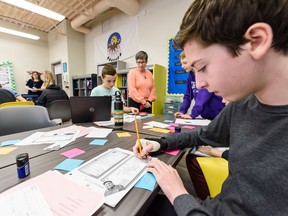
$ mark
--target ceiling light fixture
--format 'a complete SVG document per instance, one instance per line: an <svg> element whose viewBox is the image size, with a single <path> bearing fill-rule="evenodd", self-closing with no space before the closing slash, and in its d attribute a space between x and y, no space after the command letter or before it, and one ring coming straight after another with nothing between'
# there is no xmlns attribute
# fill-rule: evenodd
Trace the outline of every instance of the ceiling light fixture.
<svg viewBox="0 0 288 216"><path fill-rule="evenodd" d="M0 32L11 34L17 36L23 37L35 40L39 40L41 38L38 36L34 35L18 31L5 28L1 27L0 28Z"/></svg>
<svg viewBox="0 0 288 216"><path fill-rule="evenodd" d="M49 10L40 6L34 4L26 1L24 0L1 0L1 1L15 6L18 7L28 10L35 13L39 14L43 16L45 16L58 21L61 21L66 18L62 15L51 10Z"/></svg>

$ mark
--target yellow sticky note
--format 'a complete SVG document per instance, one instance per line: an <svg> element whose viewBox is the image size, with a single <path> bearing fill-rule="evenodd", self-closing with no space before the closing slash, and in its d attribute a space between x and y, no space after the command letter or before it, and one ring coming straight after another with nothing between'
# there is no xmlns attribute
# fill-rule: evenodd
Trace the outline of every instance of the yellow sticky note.
<svg viewBox="0 0 288 216"><path fill-rule="evenodd" d="M17 148L18 147L3 147L1 148L0 149L0 154L5 155L3 154L7 154L11 152Z"/></svg>
<svg viewBox="0 0 288 216"><path fill-rule="evenodd" d="M159 128L151 128L153 129L149 129L149 130L157 132L164 133L166 134L170 132L170 130Z"/></svg>
<svg viewBox="0 0 288 216"><path fill-rule="evenodd" d="M117 136L120 137L130 137L131 136L130 133L126 132L122 132L124 133L117 133Z"/></svg>

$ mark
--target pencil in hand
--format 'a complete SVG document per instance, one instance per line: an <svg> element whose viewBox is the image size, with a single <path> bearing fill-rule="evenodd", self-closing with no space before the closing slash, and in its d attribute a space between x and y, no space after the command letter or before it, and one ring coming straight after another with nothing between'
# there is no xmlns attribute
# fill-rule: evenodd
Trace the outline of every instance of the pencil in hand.
<svg viewBox="0 0 288 216"><path fill-rule="evenodd" d="M134 119L135 121L135 125L137 137L138 145L139 152L141 155L142 151L142 145L141 145L139 132L138 125L136 117L136 114Z"/></svg>

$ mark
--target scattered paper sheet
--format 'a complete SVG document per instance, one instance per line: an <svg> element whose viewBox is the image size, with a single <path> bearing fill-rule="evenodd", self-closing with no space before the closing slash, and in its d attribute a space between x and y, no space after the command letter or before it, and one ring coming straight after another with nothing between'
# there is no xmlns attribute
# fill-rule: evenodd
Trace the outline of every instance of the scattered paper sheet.
<svg viewBox="0 0 288 216"><path fill-rule="evenodd" d="M183 119L177 118L175 121L175 123L180 124L189 125L202 126L206 126L211 122L210 120L202 119Z"/></svg>
<svg viewBox="0 0 288 216"><path fill-rule="evenodd" d="M120 200L124 197L135 184L146 172L146 168L147 160L142 160L137 158L133 153L133 152L118 148L114 148L116 149L111 149L92 159L81 165L81 166L66 174L68 178L80 184L105 195L105 203L110 206L115 207Z"/></svg>
<svg viewBox="0 0 288 216"><path fill-rule="evenodd" d="M63 175L57 171L48 171L43 174L28 180L0 194L0 197L3 197L24 188L37 184L47 203L54 215L61 216L68 216L91 215L94 213L103 205L104 201L104 196L101 194L94 191L88 189L68 179ZM44 208L41 213L36 215L45 215ZM3 212L4 213L1 208L1 216Z"/></svg>
<svg viewBox="0 0 288 216"><path fill-rule="evenodd" d="M144 124L149 125L155 127L161 128L165 128L169 127L169 124L165 124L160 122L155 121L151 121L151 122L144 123Z"/></svg>
<svg viewBox="0 0 288 216"><path fill-rule="evenodd" d="M94 128L93 131L92 129L88 135L86 135L86 138L104 138L108 136L112 131L114 129L98 128Z"/></svg>
<svg viewBox="0 0 288 216"><path fill-rule="evenodd" d="M49 207L40 190L37 184L33 184L8 194L6 196L0 197L0 208L2 213L1 214L3 215L12 216L25 216L29 215L33 216L34 215L53 216L53 214Z"/></svg>

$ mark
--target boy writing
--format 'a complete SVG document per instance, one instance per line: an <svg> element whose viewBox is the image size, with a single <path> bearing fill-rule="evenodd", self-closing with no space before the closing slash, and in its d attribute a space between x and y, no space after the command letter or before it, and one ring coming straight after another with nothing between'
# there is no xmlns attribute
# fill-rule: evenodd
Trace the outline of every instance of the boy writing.
<svg viewBox="0 0 288 216"><path fill-rule="evenodd" d="M209 91L221 96L230 102L214 120L206 127L187 133L177 134L161 138L157 141L147 141L140 155L136 144L133 149L136 155L143 158L147 153L164 149L183 148L195 146L208 145L219 147L230 147L229 154L229 175L222 187L221 193L213 199L208 198L201 203L188 194L176 170L159 160L152 160L148 165L147 171L153 173L162 190L169 200L178 215L286 215L288 211L287 201L288 197L288 174L287 170L288 136L287 130L288 126L288 25L286 21L288 16L288 0L255 0L251 1L245 0L195 0L185 14L179 31L174 39L175 44L183 48L189 63L195 71L197 89L205 88Z"/></svg>

